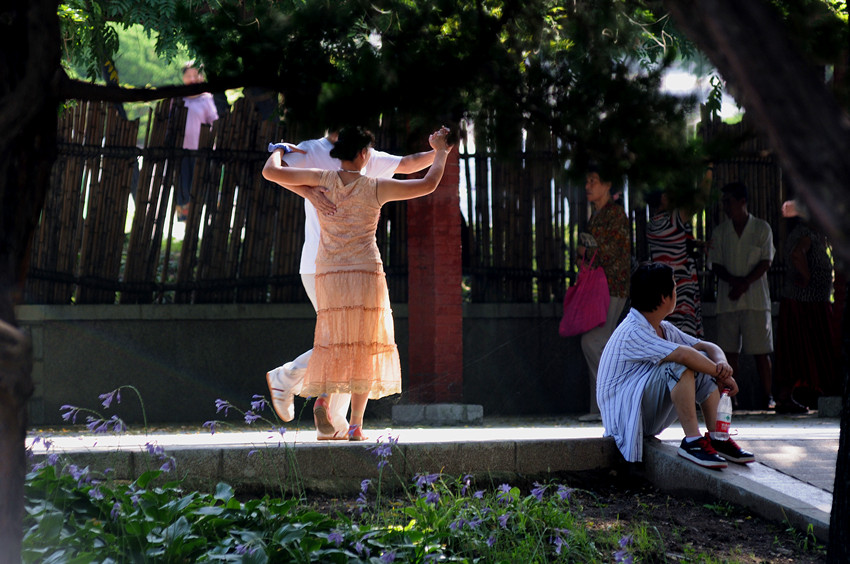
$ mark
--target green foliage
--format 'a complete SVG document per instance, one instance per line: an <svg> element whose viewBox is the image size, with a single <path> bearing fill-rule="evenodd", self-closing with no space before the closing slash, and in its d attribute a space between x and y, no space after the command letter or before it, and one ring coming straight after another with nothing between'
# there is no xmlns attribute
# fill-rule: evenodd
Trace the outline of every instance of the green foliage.
<svg viewBox="0 0 850 564"><path fill-rule="evenodd" d="M604 562L625 561L628 556L651 558L664 555L663 548L644 526L632 528L623 525L596 532L586 528L581 516L582 507L570 501L571 490L563 485L538 485L526 496L519 488L503 485L491 491L472 491L470 478L455 480L441 475L417 476L407 495L407 502L380 509L372 506L365 494L361 497L361 512L353 517L324 515L299 500L267 497L240 502L231 486L220 482L212 493L185 492L175 480L158 485L164 474L159 470L147 471L130 484L94 480L86 470L58 463L43 465L28 474L23 561L118 562L238 560L245 562L289 561L296 562L424 562L433 559L461 562L554 561Z"/></svg>
<svg viewBox="0 0 850 564"><path fill-rule="evenodd" d="M67 0L58 5L65 61L67 66L84 69L84 75L93 80L102 76L101 68L106 61L114 59L119 50L121 40L113 21L125 29L135 25L141 25L148 37L154 37L155 52L167 63L180 53L181 32L175 17L177 5L183 3L193 4L179 0Z"/></svg>
<svg viewBox="0 0 850 564"><path fill-rule="evenodd" d="M121 45L114 58L121 85L139 87L162 86L180 84L182 80L181 74L182 64L191 58L189 53L185 46L178 46L174 51L174 56L169 60L159 55L156 49L155 40L143 26L137 24L118 28L117 33Z"/></svg>
<svg viewBox="0 0 850 564"><path fill-rule="evenodd" d="M554 0L489 0L483 3L466 0L355 0L315 1L293 0L218 0L214 3L188 0L69 0L59 5L67 61L81 65L89 77L98 76L101 63L119 53L119 37L110 20L129 30L137 23L154 43L154 51L167 62L177 56L181 42L204 63L209 77L241 77L244 85L265 87L285 94L282 114L302 131L319 131L353 121L371 126L390 120L419 140L423 131L467 117L475 123L477 146L503 160L520 158L521 131L551 131L551 150L557 151L570 174L581 178L588 163L595 162L628 180L632 191L695 185L715 148L697 145L687 133L686 116L696 101L664 94L659 90L662 71L677 58L701 59L691 43L682 38L665 14L656 11L658 2L591 0L567 3ZM832 62L847 43L847 3L821 0L774 0L793 34L814 61ZM716 79L708 102L716 112L722 83ZM118 62L128 83L139 81L127 61Z"/></svg>
<svg viewBox="0 0 850 564"><path fill-rule="evenodd" d="M518 159L522 129L545 129L556 135L552 146L579 176L590 161L602 162L619 176L628 174L633 187L660 186L692 181L703 157L687 138L685 118L694 101L659 93L661 72L679 53L694 53L671 28L667 18L658 18L638 3L597 0L570 4L548 0L472 2L452 0L430 2L345 0L331 3L288 1L277 2L225 0L209 11L178 10L187 42L202 57L211 76L239 75L284 93L286 118L315 130L352 121L373 125L383 118L402 118L405 127L416 132L466 117L476 122L476 145L504 159Z"/></svg>

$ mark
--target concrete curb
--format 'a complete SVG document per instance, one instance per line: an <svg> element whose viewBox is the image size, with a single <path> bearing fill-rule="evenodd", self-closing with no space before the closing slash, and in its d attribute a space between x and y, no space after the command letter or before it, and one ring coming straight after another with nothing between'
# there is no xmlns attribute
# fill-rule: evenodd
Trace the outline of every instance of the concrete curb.
<svg viewBox="0 0 850 564"><path fill-rule="evenodd" d="M415 475L441 472L454 478L470 474L478 479L509 481L519 476L544 478L553 474L607 469L623 462L611 438L581 438L576 439L481 441L474 442L397 444L388 459L389 463L380 473L376 463L380 460L373 451L375 443L363 444L339 442L247 446L199 447L167 447L166 452L176 460L176 475L162 475L160 482L180 478L182 488L212 491L217 483L223 481L243 492L277 492L301 489L328 495L357 495L363 479L381 480L387 489L409 484ZM68 459L78 466L101 472L111 468L111 478L119 480L135 480L142 472L159 468L162 462L153 458L142 448L120 450L65 452ZM35 455L36 463L45 455Z"/></svg>
<svg viewBox="0 0 850 564"><path fill-rule="evenodd" d="M658 489L677 495L695 496L701 499L723 500L747 508L765 519L779 523L787 522L804 533L811 524L814 536L824 543L828 540L832 495L820 489L756 462L747 465L729 464L728 468L718 471L700 467L678 456L676 446L651 439L644 443L644 459L646 476Z"/></svg>

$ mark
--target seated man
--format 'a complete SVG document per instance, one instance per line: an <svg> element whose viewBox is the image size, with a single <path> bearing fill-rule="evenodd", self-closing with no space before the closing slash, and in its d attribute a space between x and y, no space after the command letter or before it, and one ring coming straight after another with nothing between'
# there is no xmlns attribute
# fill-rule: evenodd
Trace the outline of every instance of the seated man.
<svg viewBox="0 0 850 564"><path fill-rule="evenodd" d="M677 298L672 268L665 264L649 263L640 266L631 277L631 292L632 308L608 341L601 357L597 387L597 396L606 436L613 436L619 449L628 462L642 461L643 435L657 435L678 418L686 435L677 451L679 455L701 466L712 468L725 468L727 460L739 463L748 463L754 460L753 454L743 450L731 439L719 440L714 432L721 387L730 389L732 397L739 391L723 351L716 345L687 335L663 319L674 310ZM711 432L702 436L696 412L697 402L701 407L706 425Z"/></svg>

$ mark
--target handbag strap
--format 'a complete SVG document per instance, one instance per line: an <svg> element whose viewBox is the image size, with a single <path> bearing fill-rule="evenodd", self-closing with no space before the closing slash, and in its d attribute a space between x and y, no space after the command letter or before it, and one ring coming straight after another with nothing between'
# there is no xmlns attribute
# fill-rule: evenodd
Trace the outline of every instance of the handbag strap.
<svg viewBox="0 0 850 564"><path fill-rule="evenodd" d="M598 247L594 252L592 257L591 258L589 263L588 268L592 268L595 259L598 251ZM584 265L585 260L586 259L582 258L579 264L579 271Z"/></svg>

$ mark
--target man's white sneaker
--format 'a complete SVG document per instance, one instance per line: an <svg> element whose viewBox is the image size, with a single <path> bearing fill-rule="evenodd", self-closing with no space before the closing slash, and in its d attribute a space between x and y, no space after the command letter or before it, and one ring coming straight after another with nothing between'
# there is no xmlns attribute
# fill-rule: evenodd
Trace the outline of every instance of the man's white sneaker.
<svg viewBox="0 0 850 564"><path fill-rule="evenodd" d="M294 417L294 395L291 389L285 388L284 379L285 366L276 368L266 374L267 382L271 396L271 401L273 408L280 419L285 422L293 421Z"/></svg>

